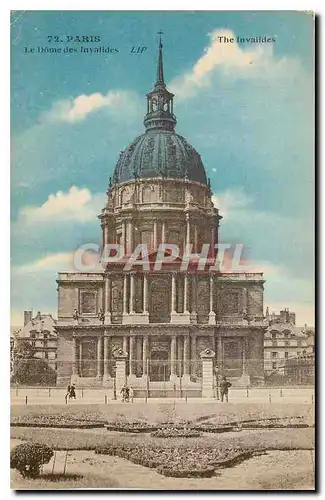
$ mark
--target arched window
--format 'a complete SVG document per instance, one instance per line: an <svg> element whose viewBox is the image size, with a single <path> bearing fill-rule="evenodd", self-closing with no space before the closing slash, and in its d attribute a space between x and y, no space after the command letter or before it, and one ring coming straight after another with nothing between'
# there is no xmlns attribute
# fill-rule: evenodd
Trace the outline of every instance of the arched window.
<svg viewBox="0 0 325 500"><path fill-rule="evenodd" d="M120 204L122 205L128 202L129 198L129 193L127 188L125 188L121 191L120 196Z"/></svg>
<svg viewBox="0 0 325 500"><path fill-rule="evenodd" d="M153 189L149 186L144 186L142 192L142 202L145 203L149 203L153 201L154 197L154 193Z"/></svg>

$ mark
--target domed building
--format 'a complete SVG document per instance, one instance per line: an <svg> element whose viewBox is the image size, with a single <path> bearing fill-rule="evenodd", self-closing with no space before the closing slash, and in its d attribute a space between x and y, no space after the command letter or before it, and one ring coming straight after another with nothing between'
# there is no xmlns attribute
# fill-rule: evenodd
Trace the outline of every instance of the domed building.
<svg viewBox="0 0 325 500"><path fill-rule="evenodd" d="M188 395L199 395L202 388L202 352L211 353L215 370L219 377L224 374L236 385L263 384L263 340L265 327L263 321L263 273L222 273L215 264L220 216L213 204L209 180L199 153L181 136L176 133L176 118L174 114L174 95L168 91L164 80L162 46L159 42L156 82L152 91L147 94L147 107L144 119L145 130L120 154L107 191L107 202L99 217L102 227L102 245L121 245L123 257L109 260L101 272L81 273L59 273L58 281L59 305L57 328L58 336L58 384L102 385L113 388L115 373L115 352L125 355L127 380L133 387L136 395L149 388L152 396L180 389L186 389ZM194 260L184 267L182 258L187 248L199 255L204 245L208 246L206 264L202 270ZM139 245L147 249L147 262L127 266L130 256L138 255ZM162 245L175 245L179 251L178 257L163 252L162 265L155 265Z"/></svg>

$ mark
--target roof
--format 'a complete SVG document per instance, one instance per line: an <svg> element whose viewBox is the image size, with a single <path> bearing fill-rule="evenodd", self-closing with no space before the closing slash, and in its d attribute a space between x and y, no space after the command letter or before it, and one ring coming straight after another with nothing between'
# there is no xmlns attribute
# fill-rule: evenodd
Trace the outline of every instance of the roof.
<svg viewBox="0 0 325 500"><path fill-rule="evenodd" d="M39 314L35 317L24 326L23 326L17 335L21 338L29 338L31 335L31 333L39 334L43 332L49 333L52 337L57 337L55 330L56 321L51 314Z"/></svg>
<svg viewBox="0 0 325 500"><path fill-rule="evenodd" d="M207 184L207 176L200 156L196 150L187 142L185 138L173 132L158 129L148 131L137 137L120 155L113 176L113 184L121 183L137 179L161 177L162 178L174 178L195 181L200 183Z"/></svg>
<svg viewBox="0 0 325 500"><path fill-rule="evenodd" d="M277 331L281 333L283 333L286 331L288 331L298 337L306 337L306 334L303 327L299 327L290 322L288 323L274 323L269 326L267 330L266 335L272 332L273 331Z"/></svg>

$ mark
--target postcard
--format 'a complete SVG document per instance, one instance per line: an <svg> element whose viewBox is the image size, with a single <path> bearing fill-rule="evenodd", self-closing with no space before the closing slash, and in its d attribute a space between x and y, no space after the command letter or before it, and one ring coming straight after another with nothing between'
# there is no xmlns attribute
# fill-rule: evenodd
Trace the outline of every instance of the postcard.
<svg viewBox="0 0 325 500"><path fill-rule="evenodd" d="M11 488L15 490L101 489L180 490L315 490L315 467L314 178L314 13L293 11L11 11L11 319L10 348L11 422Z"/></svg>

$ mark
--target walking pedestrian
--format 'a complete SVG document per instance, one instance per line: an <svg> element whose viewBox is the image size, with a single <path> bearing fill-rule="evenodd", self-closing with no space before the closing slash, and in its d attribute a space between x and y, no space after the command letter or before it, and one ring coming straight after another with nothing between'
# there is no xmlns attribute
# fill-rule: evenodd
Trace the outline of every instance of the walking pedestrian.
<svg viewBox="0 0 325 500"><path fill-rule="evenodd" d="M220 390L221 402L223 402L225 396L226 403L227 402L228 404L228 391L232 384L227 380L225 376L223 376L221 381L220 384Z"/></svg>
<svg viewBox="0 0 325 500"><path fill-rule="evenodd" d="M71 388L70 383L67 388L67 392L65 396L65 397L66 402L69 397L70 399L70 394Z"/></svg>
<svg viewBox="0 0 325 500"><path fill-rule="evenodd" d="M120 392L122 395L122 402L124 403L126 400L126 384L123 384L123 385Z"/></svg>
<svg viewBox="0 0 325 500"><path fill-rule="evenodd" d="M129 402L130 398L130 390L128 386L126 384L125 393L125 401L128 402Z"/></svg>
<svg viewBox="0 0 325 500"><path fill-rule="evenodd" d="M70 390L70 399L76 399L75 386L76 385L72 384Z"/></svg>

